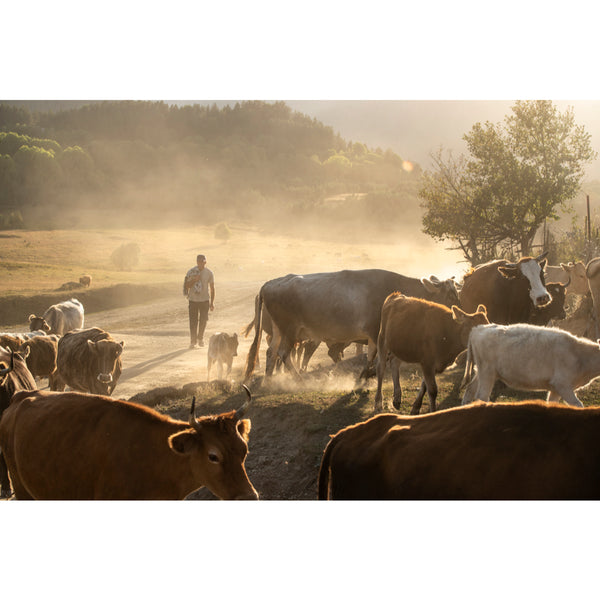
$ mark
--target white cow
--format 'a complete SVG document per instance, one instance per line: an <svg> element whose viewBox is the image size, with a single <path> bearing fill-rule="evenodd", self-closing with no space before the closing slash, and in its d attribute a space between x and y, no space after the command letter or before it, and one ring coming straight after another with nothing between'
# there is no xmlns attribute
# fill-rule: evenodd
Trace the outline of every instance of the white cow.
<svg viewBox="0 0 600 600"><path fill-rule="evenodd" d="M62 335L71 330L83 328L84 322L84 310L83 306L79 300L72 298L72 299L50 306L40 318L33 314L29 316L30 330L42 330L53 334Z"/></svg>
<svg viewBox="0 0 600 600"><path fill-rule="evenodd" d="M573 391L586 385L594 378L600 376L600 344L584 338L580 338L560 329L524 324L503 325L491 324L475 328L470 335L467 350L467 361L462 385L469 380L473 373L473 365L477 368L476 374L467 387L462 401L462 405L478 400L488 401L495 381L499 379L511 388L529 391L548 391L547 401L556 401L560 398L572 406L584 406Z"/></svg>

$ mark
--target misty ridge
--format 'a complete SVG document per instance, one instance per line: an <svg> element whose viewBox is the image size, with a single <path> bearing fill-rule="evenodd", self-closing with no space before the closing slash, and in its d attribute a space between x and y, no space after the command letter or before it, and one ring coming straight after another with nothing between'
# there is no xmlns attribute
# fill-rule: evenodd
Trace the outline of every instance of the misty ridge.
<svg viewBox="0 0 600 600"><path fill-rule="evenodd" d="M455 117L445 120L443 111L426 102L279 101L273 102L254 101L199 103L136 101L8 101L0 103L0 225L4 228L161 227L243 222L292 235L344 238L348 236L370 235L385 239L422 231L422 211L418 194L423 168L427 150L455 140L457 151L461 151L461 136L478 120L502 120L510 103L488 103L480 114L473 103L444 103ZM600 182L590 181L574 203L577 213L584 214L586 193L600 201ZM464 128L455 135L451 132L464 123ZM437 116L432 123L431 108Z"/></svg>

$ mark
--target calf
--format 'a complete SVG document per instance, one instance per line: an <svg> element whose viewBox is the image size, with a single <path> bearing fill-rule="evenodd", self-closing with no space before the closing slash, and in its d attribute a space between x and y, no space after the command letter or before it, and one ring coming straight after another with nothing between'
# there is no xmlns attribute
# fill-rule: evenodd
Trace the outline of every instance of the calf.
<svg viewBox="0 0 600 600"><path fill-rule="evenodd" d="M419 416L384 414L341 430L329 442L322 457L318 486L318 499L376 500L600 500L600 408L576 408L539 401L514 403L478 403Z"/></svg>
<svg viewBox="0 0 600 600"><path fill-rule="evenodd" d="M421 388L411 410L411 414L418 414L426 390L428 394L431 412L436 410L437 387L435 375L444 371L466 347L470 331L476 326L488 323L485 306L479 305L475 313L467 314L455 305L450 309L444 305L421 299L408 297L399 293L393 293L387 297L382 307L381 322L377 345L377 389L375 397L375 411L381 411L383 407L381 388L388 353L392 355L392 375L394 386L393 404L396 409L400 408L402 394L399 378L399 361L420 364L423 375Z"/></svg>
<svg viewBox="0 0 600 600"><path fill-rule="evenodd" d="M219 332L210 336L209 341L207 355L207 381L210 381L210 373L213 363L217 364L218 379L221 380L223 371L223 362L227 365L226 377L230 376L233 358L237 356L238 342L237 332L232 335L225 333Z"/></svg>
<svg viewBox="0 0 600 600"><path fill-rule="evenodd" d="M495 381L499 379L511 388L529 391L548 391L547 401L556 401L560 398L572 406L584 406L574 392L600 375L600 345L588 339L577 337L564 330L524 324L515 324L507 326L491 324L473 330L468 341L467 359L462 386L469 381L462 402L463 406L476 399L488 401ZM473 366L478 370L473 378Z"/></svg>
<svg viewBox="0 0 600 600"><path fill-rule="evenodd" d="M566 314L564 306L569 283L547 283L546 287L551 295L552 299L550 303L540 308L531 307L530 316L527 322L536 325L547 325L552 319L561 320L566 318Z"/></svg>

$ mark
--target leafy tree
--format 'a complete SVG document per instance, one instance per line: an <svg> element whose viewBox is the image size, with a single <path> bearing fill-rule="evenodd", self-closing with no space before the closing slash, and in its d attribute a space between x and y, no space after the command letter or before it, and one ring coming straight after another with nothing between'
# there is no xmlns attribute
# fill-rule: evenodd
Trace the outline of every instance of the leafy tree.
<svg viewBox="0 0 600 600"><path fill-rule="evenodd" d="M503 124L477 123L463 138L467 144L472 159L443 159L441 150L434 159L436 171L425 173L424 184L419 193L425 213L423 219L424 231L436 239L454 241L473 265L499 254L510 254L515 244L521 255L529 255L535 234L546 219L558 219L558 208L568 209L570 201L575 197L584 174L584 165L596 158L597 154L591 147L589 134L580 126L575 125L572 108L561 114L550 101L517 101Z"/></svg>

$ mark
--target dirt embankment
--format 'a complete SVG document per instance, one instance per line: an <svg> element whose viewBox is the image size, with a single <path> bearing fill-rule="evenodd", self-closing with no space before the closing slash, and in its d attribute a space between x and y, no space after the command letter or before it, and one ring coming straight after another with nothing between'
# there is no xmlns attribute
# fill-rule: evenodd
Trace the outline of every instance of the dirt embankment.
<svg viewBox="0 0 600 600"><path fill-rule="evenodd" d="M146 302L157 299L175 295L177 291L173 284L156 284L150 285L128 284L117 284L108 287L79 290L55 292L31 296L15 295L0 298L0 327L26 324L30 314L35 314L41 316L48 307L59 302L75 298L82 302L87 313L113 309Z"/></svg>

